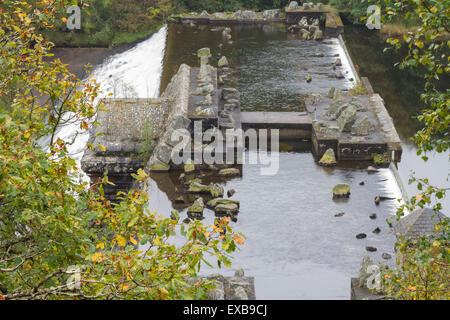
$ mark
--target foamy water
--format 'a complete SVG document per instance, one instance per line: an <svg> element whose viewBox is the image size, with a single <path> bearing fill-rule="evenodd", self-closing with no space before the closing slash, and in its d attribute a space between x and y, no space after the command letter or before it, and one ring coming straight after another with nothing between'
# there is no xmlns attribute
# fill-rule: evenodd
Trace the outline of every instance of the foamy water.
<svg viewBox="0 0 450 320"><path fill-rule="evenodd" d="M167 26L163 26L158 32L148 39L138 44L125 52L113 55L107 58L102 64L95 67L90 77L98 83L101 92L96 100L109 96L117 98L153 98L158 96L161 79L167 34ZM80 128L80 122L77 121L66 125L58 130L55 139L59 138L70 143L68 150L71 157L76 160L78 167L81 167L81 160L83 156L90 133ZM50 141L50 137L46 137L39 141L41 145L46 146ZM74 115L66 114L66 119ZM87 179L83 172L83 179Z"/></svg>

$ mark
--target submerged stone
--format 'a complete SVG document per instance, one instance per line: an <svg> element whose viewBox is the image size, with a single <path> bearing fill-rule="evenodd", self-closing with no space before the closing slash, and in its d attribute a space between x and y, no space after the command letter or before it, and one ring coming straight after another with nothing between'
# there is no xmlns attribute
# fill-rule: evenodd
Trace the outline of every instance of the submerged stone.
<svg viewBox="0 0 450 320"><path fill-rule="evenodd" d="M210 49L211 48L202 48L197 51L197 55L200 59L202 57L206 57L208 58L212 57L212 55Z"/></svg>
<svg viewBox="0 0 450 320"><path fill-rule="evenodd" d="M189 184L188 193L199 194L209 194L213 197L223 197L224 192L223 187L217 184L211 183L210 185L206 185L202 184L197 181L194 181Z"/></svg>
<svg viewBox="0 0 450 320"><path fill-rule="evenodd" d="M363 239L367 237L367 235L363 233L359 233L361 234L357 234L356 237L358 239Z"/></svg>
<svg viewBox="0 0 450 320"><path fill-rule="evenodd" d="M220 67L224 67L229 65L227 58L224 56L222 56L218 63L219 68Z"/></svg>
<svg viewBox="0 0 450 320"><path fill-rule="evenodd" d="M322 157L319 162L319 165L323 166L327 166L327 167L331 166L335 166L337 164L334 151L331 147L330 149L328 149Z"/></svg>
<svg viewBox="0 0 450 320"><path fill-rule="evenodd" d="M348 198L350 195L350 186L347 184L337 184L333 189L333 199L340 198Z"/></svg>
<svg viewBox="0 0 450 320"><path fill-rule="evenodd" d="M186 174L188 174L192 173L196 171L195 164L191 163L188 163L184 165L184 170Z"/></svg>
<svg viewBox="0 0 450 320"><path fill-rule="evenodd" d="M387 253L383 253L382 256L383 259L388 260L392 258L392 256L391 255Z"/></svg>

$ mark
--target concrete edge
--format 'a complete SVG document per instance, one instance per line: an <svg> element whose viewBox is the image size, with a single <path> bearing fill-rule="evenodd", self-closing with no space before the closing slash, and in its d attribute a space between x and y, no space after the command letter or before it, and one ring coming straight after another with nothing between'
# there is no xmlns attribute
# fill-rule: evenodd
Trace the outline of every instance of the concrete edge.
<svg viewBox="0 0 450 320"><path fill-rule="evenodd" d="M355 81L356 79L358 83L359 81L360 83L361 79L359 75L356 71L355 66L350 55L346 45L343 37L342 34L339 34L337 38L338 38L339 43L343 48L344 52L349 63L351 69L355 77Z"/></svg>

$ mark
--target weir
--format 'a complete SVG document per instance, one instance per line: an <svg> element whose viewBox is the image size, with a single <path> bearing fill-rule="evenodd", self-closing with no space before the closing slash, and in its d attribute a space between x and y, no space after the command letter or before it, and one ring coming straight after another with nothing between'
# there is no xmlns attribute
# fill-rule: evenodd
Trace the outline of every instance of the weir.
<svg viewBox="0 0 450 320"><path fill-rule="evenodd" d="M164 172L183 169L183 165L172 164L173 149L179 141L171 141L173 130L186 129L194 138L194 123L200 120L203 132L212 128L218 128L226 139L226 129L267 129L269 139L271 129L278 129L281 140L301 141L310 140L312 149L317 161L331 148L334 152L337 161L371 161L377 155L383 158L386 163L401 161L402 148L398 134L380 96L374 92L367 77L360 80L361 91L353 94L331 88L328 94L311 93L305 99L305 112L242 112L240 106L240 95L234 81L230 79L232 71L226 57L222 57L217 68L208 64L211 54L209 47L198 51L201 68L182 65L159 99L103 99L109 111L101 111L98 117L101 127L96 131L103 132L103 136L97 137L94 129L90 134L90 143L105 145L107 152L100 149L86 152L82 161L82 169L93 178L98 178L106 171L119 177L119 181L146 164L137 156L144 140L143 133L144 126L150 126L156 145L145 168L152 172ZM298 20L304 22L304 17L320 17L326 12L326 26L338 20L333 13L312 9L304 9L291 10L287 8L284 20L289 24ZM221 22L224 18L188 17L179 20L188 19L192 23L212 23ZM233 21L245 22L278 21L280 16L275 14L273 18L263 18L257 15L252 19L238 18ZM356 70L340 35L340 41L352 70ZM223 158L225 162L227 152L233 152L233 159L239 157L237 149L227 150L224 144ZM120 123L125 116L129 121L125 128ZM231 31L225 28L223 36L226 40ZM227 168L228 164L221 164L219 168ZM208 165L201 165L202 169L209 169ZM189 157L194 160L194 150Z"/></svg>
<svg viewBox="0 0 450 320"><path fill-rule="evenodd" d="M248 230L250 247L241 256L242 264L249 267L261 286L268 286L267 270L278 270L274 266L287 256L295 255L294 263L290 262L296 275L306 267L299 262L313 259L321 249L320 264L313 262L310 270L317 270L325 258L327 264L335 263L336 252L346 258L341 264L356 266L361 245L354 237L352 226L367 227L368 218L362 216L368 208L367 194L379 194L385 171L369 175L365 170L375 154L392 163L400 161L402 152L399 138L380 96L373 92L368 79L358 77L342 39L338 38L343 50L327 49L338 44L336 39L314 42L296 34L296 28L287 29L287 41L300 39L323 45L317 49L326 55L316 65L325 65L332 73L312 74L313 82L327 85L306 88L316 89L321 92L309 91L290 111L278 112L284 108L268 109L273 111L249 111L242 102L249 90L242 92L236 75L238 50L228 50L237 44L238 31L224 26L201 29L203 25L191 29L193 34L204 32L215 38L209 49L197 44L188 43L189 51L183 58L192 59L187 61L176 60L176 69L163 76L163 90L159 98L103 99L106 109L98 113L99 128L90 130L90 143L105 145L106 152L101 147L85 153L81 168L96 182L107 169L111 181L115 182L121 190L129 189L132 183L131 174L142 167L150 174L148 192L151 198L149 209L169 213L174 209L181 211L185 224L194 219L205 219L204 223L211 224L220 217L230 216L233 223L237 222L238 212L242 211L235 227ZM195 136L195 122L201 122L203 132L209 129L218 130L226 138L228 129L258 130L267 129L270 137L270 128L279 130L282 149L289 145L300 146L297 153L280 153L283 163L278 177L266 177L260 174L259 167L230 164L175 164L172 159L177 141L172 140L172 132L183 128L191 138ZM329 211L342 210L342 202L331 200L332 185L353 179L351 205L345 219L357 219L346 225L341 216ZM307 151L312 151L317 162L328 149L333 149L339 164L337 169L318 168ZM387 229L382 239L372 239L380 251L390 251ZM350 64L347 82L334 76L334 72L346 72L340 66L337 55L341 56L343 65ZM247 298L255 299L254 279L250 277L244 286ZM371 197L368 201L383 222L389 209L381 206L376 207ZM320 27L308 19L309 37L327 25L321 17ZM357 92L346 92L351 77L362 84ZM210 18L189 18L189 23L214 25ZM236 159L243 150L224 148L223 160L231 153ZM115 189L104 187L106 196L114 200ZM151 151L142 156L142 146L152 141ZM288 278L286 286L308 280L300 277L295 280ZM228 46L226 57L217 54L221 45ZM265 18L264 25L286 18ZM259 255L272 256L262 263L254 257ZM284 230L278 244L273 247L271 242L279 237L279 230ZM297 232L308 228L304 222L313 225L310 232ZM359 169L346 172L347 163ZM317 201L332 202L325 206L317 206ZM343 283L348 280L348 275L339 274ZM305 205L309 198L314 198L314 205ZM289 46L295 60L298 53ZM195 151L189 151L191 160L195 158ZM328 267L317 274L328 274ZM315 52L310 52L308 57L318 57ZM291 62L291 68L303 67ZM256 19L255 24L261 24L263 19ZM169 44L167 51L173 50L173 44ZM340 248L343 242L349 250ZM317 230L328 236L322 238ZM267 232L277 233L272 238ZM359 182L366 180L364 188ZM236 18L233 24L238 24L240 20ZM237 199L232 197L237 189ZM230 286L225 280L223 287ZM284 216L275 216L282 211ZM295 239L286 237L295 234ZM240 21L247 25L251 21ZM306 171L313 173L305 176Z"/></svg>

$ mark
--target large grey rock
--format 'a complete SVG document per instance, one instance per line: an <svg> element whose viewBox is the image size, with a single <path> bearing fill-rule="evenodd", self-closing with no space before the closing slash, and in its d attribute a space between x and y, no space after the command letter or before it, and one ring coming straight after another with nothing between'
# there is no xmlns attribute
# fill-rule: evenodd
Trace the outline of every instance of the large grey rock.
<svg viewBox="0 0 450 320"><path fill-rule="evenodd" d="M331 120L336 120L341 114L349 105L349 104L341 100L336 100L338 101L333 102L329 107L326 114Z"/></svg>
<svg viewBox="0 0 450 320"><path fill-rule="evenodd" d="M280 17L280 9L275 9L271 10L265 10L263 13L263 18L266 19L276 19Z"/></svg>
<svg viewBox="0 0 450 320"><path fill-rule="evenodd" d="M365 116L356 121L352 127L351 132L352 134L360 136L364 136L368 135L370 131L372 131L374 127L370 121L367 116Z"/></svg>
<svg viewBox="0 0 450 320"><path fill-rule="evenodd" d="M297 10L299 9L299 5L297 1L291 1L288 7L288 9L293 10Z"/></svg>
<svg viewBox="0 0 450 320"><path fill-rule="evenodd" d="M251 20L257 19L257 15L254 11L248 10L246 10L242 12L242 19Z"/></svg>
<svg viewBox="0 0 450 320"><path fill-rule="evenodd" d="M352 129L352 127L355 122L357 118L356 112L356 107L352 105L350 105L342 112L337 121L338 123L339 130L342 132L350 132Z"/></svg>

